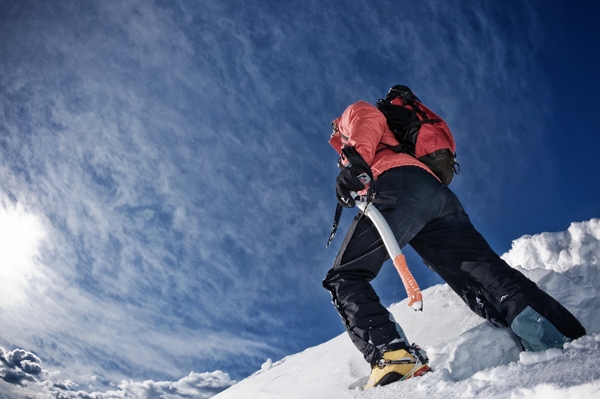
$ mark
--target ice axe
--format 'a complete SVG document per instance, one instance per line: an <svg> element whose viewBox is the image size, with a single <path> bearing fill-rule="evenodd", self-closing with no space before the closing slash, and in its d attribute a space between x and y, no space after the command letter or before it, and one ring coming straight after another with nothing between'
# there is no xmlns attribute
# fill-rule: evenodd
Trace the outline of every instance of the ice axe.
<svg viewBox="0 0 600 399"><path fill-rule="evenodd" d="M408 305L416 311L422 311L423 305L423 301L421 291L415 279L409 269L404 255L403 255L396 239L386 220L372 202L368 201L366 196L362 196L355 192L351 194L357 206L374 224L382 239L395 268L396 268L405 287L409 301ZM362 174L357 177L367 186L370 182L369 175Z"/></svg>

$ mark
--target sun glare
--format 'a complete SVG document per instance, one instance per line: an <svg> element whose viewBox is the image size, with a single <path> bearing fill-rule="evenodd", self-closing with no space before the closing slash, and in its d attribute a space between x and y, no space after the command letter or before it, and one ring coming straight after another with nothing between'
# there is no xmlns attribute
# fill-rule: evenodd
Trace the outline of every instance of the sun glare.
<svg viewBox="0 0 600 399"><path fill-rule="evenodd" d="M38 248L41 241L46 235L40 218L33 214L29 213L19 204L13 205L10 201L2 200L0 206L0 307L20 302L26 298L28 283L40 273L39 266L36 260L38 253Z"/></svg>

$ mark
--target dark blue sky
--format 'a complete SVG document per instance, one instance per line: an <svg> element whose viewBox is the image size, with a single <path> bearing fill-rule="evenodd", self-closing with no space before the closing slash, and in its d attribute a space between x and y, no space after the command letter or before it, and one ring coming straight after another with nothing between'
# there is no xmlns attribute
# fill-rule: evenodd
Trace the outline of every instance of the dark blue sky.
<svg viewBox="0 0 600 399"><path fill-rule="evenodd" d="M334 337L344 330L320 282L331 264L343 237L325 249L335 206L336 153L328 146L330 122L355 100L377 101L393 84L405 84L448 122L456 138L461 173L452 185L476 225L499 253L507 252L513 240L525 234L564 230L573 222L600 216L596 171L600 170L597 103L599 88L596 10L566 2L362 1L351 2L203 1L89 1L2 1L0 5L0 214L6 216L4 228L17 243L0 253L3 271L0 287L11 294L0 302L0 345L9 351L19 347L37 354L47 370L61 370L61 379L75 381L82 390L103 390L120 379L177 381L190 373L223 371L238 380L258 369L267 358L278 359ZM375 284L385 305L406 297L392 267L386 267ZM423 288L441 281L408 249L408 261ZM345 211L340 236L352 215ZM193 375L189 378L206 381L208 376Z"/></svg>
<svg viewBox="0 0 600 399"><path fill-rule="evenodd" d="M548 37L539 54L540 64L553 90L551 99L547 99L556 128L550 131L556 141L554 148L555 157L564 158L557 180L565 183L561 191L561 199L566 202L564 217L576 220L584 220L599 214L600 208L597 185L593 183L600 168L600 160L596 153L600 145L600 138L597 133L600 122L600 116L597 111L599 102L595 95L600 88L600 77L596 70L600 62L600 43L595 38L598 32L598 25L594 16L599 10L593 6L580 7L563 2L554 13L542 9L541 15Z"/></svg>

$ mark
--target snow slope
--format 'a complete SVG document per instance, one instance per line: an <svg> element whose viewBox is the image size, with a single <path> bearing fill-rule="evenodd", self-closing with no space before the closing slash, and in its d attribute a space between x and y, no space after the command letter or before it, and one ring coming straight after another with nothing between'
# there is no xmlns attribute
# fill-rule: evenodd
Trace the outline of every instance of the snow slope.
<svg viewBox="0 0 600 399"><path fill-rule="evenodd" d="M368 366L345 334L274 363L269 359L256 373L214 397L220 399L237 398L284 399L329 398L399 399L486 398L500 399L543 398L600 398L600 316L598 312L600 301L596 294L600 288L600 219L593 219L587 222L574 223L564 232L525 236L514 241L511 250L502 257L537 283L576 315L588 331L588 335L566 345L564 350L555 349L537 353L521 352L519 345L507 329L495 329L487 322L472 313L446 285L434 286L424 291L424 312L414 312L407 305L406 300L391 306L390 310L401 324L410 340L416 342L427 350L434 372L415 379L365 391L350 386L361 386L369 372Z"/></svg>

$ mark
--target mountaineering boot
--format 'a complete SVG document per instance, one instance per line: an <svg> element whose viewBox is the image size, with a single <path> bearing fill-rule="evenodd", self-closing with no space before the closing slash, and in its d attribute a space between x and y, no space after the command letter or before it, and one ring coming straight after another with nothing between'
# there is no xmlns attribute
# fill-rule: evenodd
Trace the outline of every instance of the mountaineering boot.
<svg viewBox="0 0 600 399"><path fill-rule="evenodd" d="M365 389L371 388L375 386L381 386L419 376L429 371L428 360L425 351L413 343L409 348L385 352L382 357L373 368L368 381L364 388Z"/></svg>

